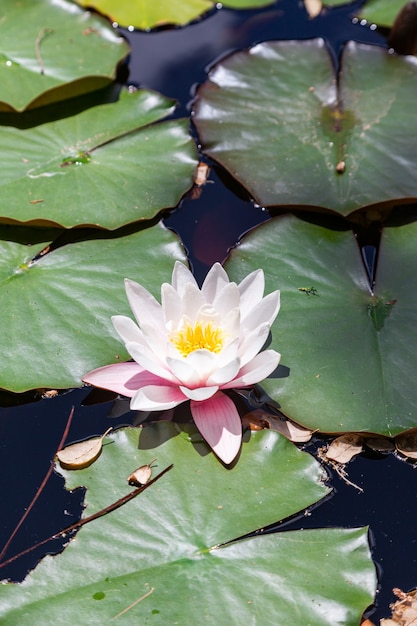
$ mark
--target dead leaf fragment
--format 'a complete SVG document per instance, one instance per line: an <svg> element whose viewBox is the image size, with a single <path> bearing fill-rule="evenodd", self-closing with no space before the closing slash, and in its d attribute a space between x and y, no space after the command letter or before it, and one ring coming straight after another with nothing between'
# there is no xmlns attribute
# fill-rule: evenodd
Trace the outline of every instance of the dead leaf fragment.
<svg viewBox="0 0 417 626"><path fill-rule="evenodd" d="M56 454L62 468L70 470L81 469L85 468L92 464L100 455L102 448L102 442L105 436L110 432L111 428L109 428L102 436L93 438L70 445L64 448Z"/></svg>
<svg viewBox="0 0 417 626"><path fill-rule="evenodd" d="M386 453L395 451L395 445L392 440L386 437L371 437L365 439L366 446L373 450L377 452Z"/></svg>
<svg viewBox="0 0 417 626"><path fill-rule="evenodd" d="M282 434L291 441L297 443L303 443L310 440L314 431L308 429L300 426L283 416L271 414L261 409L256 409L242 417L242 422L244 427L248 427L252 430L256 430L269 429L274 430Z"/></svg>
<svg viewBox="0 0 417 626"><path fill-rule="evenodd" d="M144 485L149 482L152 474L152 464L156 461L156 457L148 464L143 465L138 468L128 476L127 480L130 485L140 486Z"/></svg>
<svg viewBox="0 0 417 626"><path fill-rule="evenodd" d="M394 594L400 599L390 606L392 613L392 618L384 619L380 621L381 626L417 626L417 589L407 593L404 592L399 589L393 589Z"/></svg>
<svg viewBox="0 0 417 626"><path fill-rule="evenodd" d="M355 456L361 452L363 448L363 437L355 433L349 433L336 438L330 445L326 453L326 458L342 464L347 463Z"/></svg>
<svg viewBox="0 0 417 626"><path fill-rule="evenodd" d="M318 16L321 12L322 8L322 1L320 0L304 0L304 4L307 12L310 18L314 18Z"/></svg>
<svg viewBox="0 0 417 626"><path fill-rule="evenodd" d="M412 431L409 431L396 436L395 439L395 444L398 451L403 455L413 460L417 460L417 430L413 429Z"/></svg>

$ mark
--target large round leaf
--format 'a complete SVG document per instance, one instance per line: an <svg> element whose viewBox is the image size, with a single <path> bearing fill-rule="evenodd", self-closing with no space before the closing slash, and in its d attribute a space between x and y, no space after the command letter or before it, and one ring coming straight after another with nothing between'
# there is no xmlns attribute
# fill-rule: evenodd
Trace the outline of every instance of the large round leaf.
<svg viewBox="0 0 417 626"><path fill-rule="evenodd" d="M213 0L76 0L79 5L87 7L92 6L123 27L133 26L138 29L148 29L165 24L183 25L197 18L202 14L213 8L217 3ZM253 8L265 6L271 4L274 0L227 0L221 4L226 7L237 8Z"/></svg>
<svg viewBox="0 0 417 626"><path fill-rule="evenodd" d="M12 127L0 127L0 188L2 196L0 220L69 226L91 225L114 229L127 223L154 216L159 210L176 205L181 197L192 184L194 170L197 162L195 145L189 134L187 120L175 120L155 125L151 124L172 112L175 104L157 93L141 90L131 93L124 89L117 102L98 106L71 117L23 130Z"/></svg>
<svg viewBox="0 0 417 626"><path fill-rule="evenodd" d="M367 431L393 435L417 425L417 389L415 383L417 375L417 285L415 273L417 254L417 224L384 230L374 293L370 291L366 274L355 239L351 232L337 232L304 222L292 216L285 216L269 222L252 232L234 252L226 266L229 274L238 281L251 270L262 267L265 272L268 290L281 289L281 310L272 329L272 346L282 353L281 366L274 376L262 383L262 387L281 405L281 410L287 415L310 428L328 432L351 431Z"/></svg>
<svg viewBox="0 0 417 626"><path fill-rule="evenodd" d="M192 626L204 622L212 624L267 624L308 624L312 626L357 625L363 611L372 601L375 590L375 570L370 558L365 529L296 531L254 538L219 547L224 542L294 513L315 502L328 491L322 484L323 473L315 460L272 431L253 434L243 446L240 460L232 470L225 469L208 450L195 433L190 434L194 444L171 423L146 427L138 444L138 429L126 429L110 436L114 443L105 446L99 460L88 469L65 474L68 488L87 485L87 516L129 491L125 479L135 467L158 457L156 473L173 462L174 467L144 493L120 509L85 526L62 554L55 558L47 557L21 585L1 585L0 590L0 619L10 626L24 626L42 621L47 612L49 621L57 625L72 623L103 624L126 610L119 618L128 624L178 624ZM164 442L150 451L149 440Z"/></svg>
<svg viewBox="0 0 417 626"><path fill-rule="evenodd" d="M0 27L0 110L11 111L37 107L59 101L101 88L115 79L117 65L130 51L126 41L115 32L107 21L82 10L68 0L57 2L50 0L2 0Z"/></svg>
<svg viewBox="0 0 417 626"><path fill-rule="evenodd" d="M18 392L33 388L66 388L79 386L83 375L93 368L130 357L112 327L110 317L116 313L131 315L125 294L123 281L125 276L138 281L157 296L162 282L169 281L175 259L184 259L184 255L176 238L171 232L158 225L132 235L112 239L81 242L67 245L43 256L33 264L28 263L28 256L33 249L19 243L0 241L0 269L2 310L0 318L0 340L2 348L0 363L0 388Z"/></svg>
<svg viewBox="0 0 417 626"><path fill-rule="evenodd" d="M216 66L198 93L194 119L206 153L221 163L245 186L260 205L303 205L333 210L344 215L365 206L395 202L409 198L417 199L417 158L413 138L417 131L415 104L417 69L414 58L389 55L384 49L350 43L344 53L339 91L337 87L330 57L321 39L305 42L284 42L260 44L247 51L234 54Z"/></svg>
<svg viewBox="0 0 417 626"><path fill-rule="evenodd" d="M360 16L363 18L376 23L382 26L392 26L393 23L398 13L407 2L406 0L367 0L366 4L360 9ZM329 0L325 4L333 4L333 0Z"/></svg>

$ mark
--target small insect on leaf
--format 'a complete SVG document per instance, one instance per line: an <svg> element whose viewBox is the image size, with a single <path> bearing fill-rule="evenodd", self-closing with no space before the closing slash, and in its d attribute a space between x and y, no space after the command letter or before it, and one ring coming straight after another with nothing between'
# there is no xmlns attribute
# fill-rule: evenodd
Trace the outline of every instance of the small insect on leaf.
<svg viewBox="0 0 417 626"><path fill-rule="evenodd" d="M140 486L144 485L149 482L152 474L152 464L156 461L156 457L148 464L143 465L136 469L133 473L128 476L127 480L129 485Z"/></svg>
<svg viewBox="0 0 417 626"><path fill-rule="evenodd" d="M110 427L102 436L93 438L77 443L68 446L58 452L57 457L62 468L72 470L85 468L92 464L100 455L102 448L102 442L104 438L112 429Z"/></svg>
<svg viewBox="0 0 417 626"><path fill-rule="evenodd" d="M309 296L312 295L317 296L318 294L318 290L314 287L308 287L310 288L304 287L300 287L302 288L298 288L299 291L304 293Z"/></svg>

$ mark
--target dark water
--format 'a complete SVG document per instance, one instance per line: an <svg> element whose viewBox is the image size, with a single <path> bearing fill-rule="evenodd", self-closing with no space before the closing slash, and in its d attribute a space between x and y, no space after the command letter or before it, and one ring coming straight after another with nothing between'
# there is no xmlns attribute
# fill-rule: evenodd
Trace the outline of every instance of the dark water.
<svg viewBox="0 0 417 626"><path fill-rule="evenodd" d="M204 19L181 29L125 33L133 48L130 64L130 83L153 89L178 100L177 116L189 116L191 101L197 85L205 80L207 70L216 60L234 51L265 40L322 37L331 45L335 66L343 44L350 39L385 46L383 36L368 25L352 22L352 15L361 2L327 11L319 18L310 21L301 3L296 0L282 0L263 10L249 11L214 10ZM373 553L380 577L380 588L371 618L375 621L389 615L388 604L394 600L391 590L394 586L407 590L417 586L416 549L417 488L413 465L399 460L392 455L361 455L348 465L349 479L363 489L362 494L332 474L333 495L310 512L280 525L280 530L297 528L370 526L370 536ZM89 389L64 392L55 398L33 400L33 394L17 397L7 393L0 396L0 508L1 547L7 540L40 484L51 463L72 406L75 412L67 442L101 434L110 426L131 423L134 416L130 413L118 418L107 417L114 403L89 404ZM222 261L244 232L269 217L267 212L253 204L247 194L218 167L212 164L210 180L199 199L186 198L166 220L167 225L179 233L186 247L196 276L200 281L213 261ZM71 494L64 490L62 478L53 474L36 505L7 552L6 559L74 522L81 513L82 490ZM1 577L19 581L45 552L44 547L2 568ZM60 547L51 542L46 551L56 552ZM314 452L316 444L308 444L307 449Z"/></svg>

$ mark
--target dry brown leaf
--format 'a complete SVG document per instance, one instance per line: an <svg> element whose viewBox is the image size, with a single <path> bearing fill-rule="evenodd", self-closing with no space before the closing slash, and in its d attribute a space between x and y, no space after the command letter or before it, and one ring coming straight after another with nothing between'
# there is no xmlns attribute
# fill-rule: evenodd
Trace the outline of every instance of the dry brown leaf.
<svg viewBox="0 0 417 626"><path fill-rule="evenodd" d="M321 12L322 8L322 1L320 0L304 0L304 4L307 12L310 18L314 18L318 16Z"/></svg>
<svg viewBox="0 0 417 626"><path fill-rule="evenodd" d="M384 619L380 621L381 626L417 626L417 590L406 593L396 588L393 591L395 595L400 599L390 606L392 613L392 618Z"/></svg>
<svg viewBox="0 0 417 626"><path fill-rule="evenodd" d="M261 409L255 409L255 410L247 414L241 419L244 426L248 427L252 430L270 429L278 432L282 434L288 439L293 442L302 443L306 442L310 440L314 431L308 429L298 425L284 417L282 417L268 413Z"/></svg>
<svg viewBox="0 0 417 626"><path fill-rule="evenodd" d="M355 456L361 452L363 448L363 442L364 440L362 436L356 433L349 433L336 438L330 445L326 453L326 458L343 464L348 462Z"/></svg>
<svg viewBox="0 0 417 626"><path fill-rule="evenodd" d="M140 486L144 485L149 482L152 474L152 464L156 461L156 457L148 464L143 465L138 468L128 476L127 480L130 485Z"/></svg>
<svg viewBox="0 0 417 626"><path fill-rule="evenodd" d="M396 436L395 439L395 444L398 451L405 456L412 459L417 459L417 429L411 430Z"/></svg>
<svg viewBox="0 0 417 626"><path fill-rule="evenodd" d="M365 439L365 445L374 451L384 453L391 452L395 450L395 445L392 440L386 437L370 437Z"/></svg>
<svg viewBox="0 0 417 626"><path fill-rule="evenodd" d="M97 459L101 452L102 448L102 442L104 438L112 429L110 427L102 436L91 438L87 440L67 446L57 453L57 457L62 467L69 470L82 469L89 466Z"/></svg>

